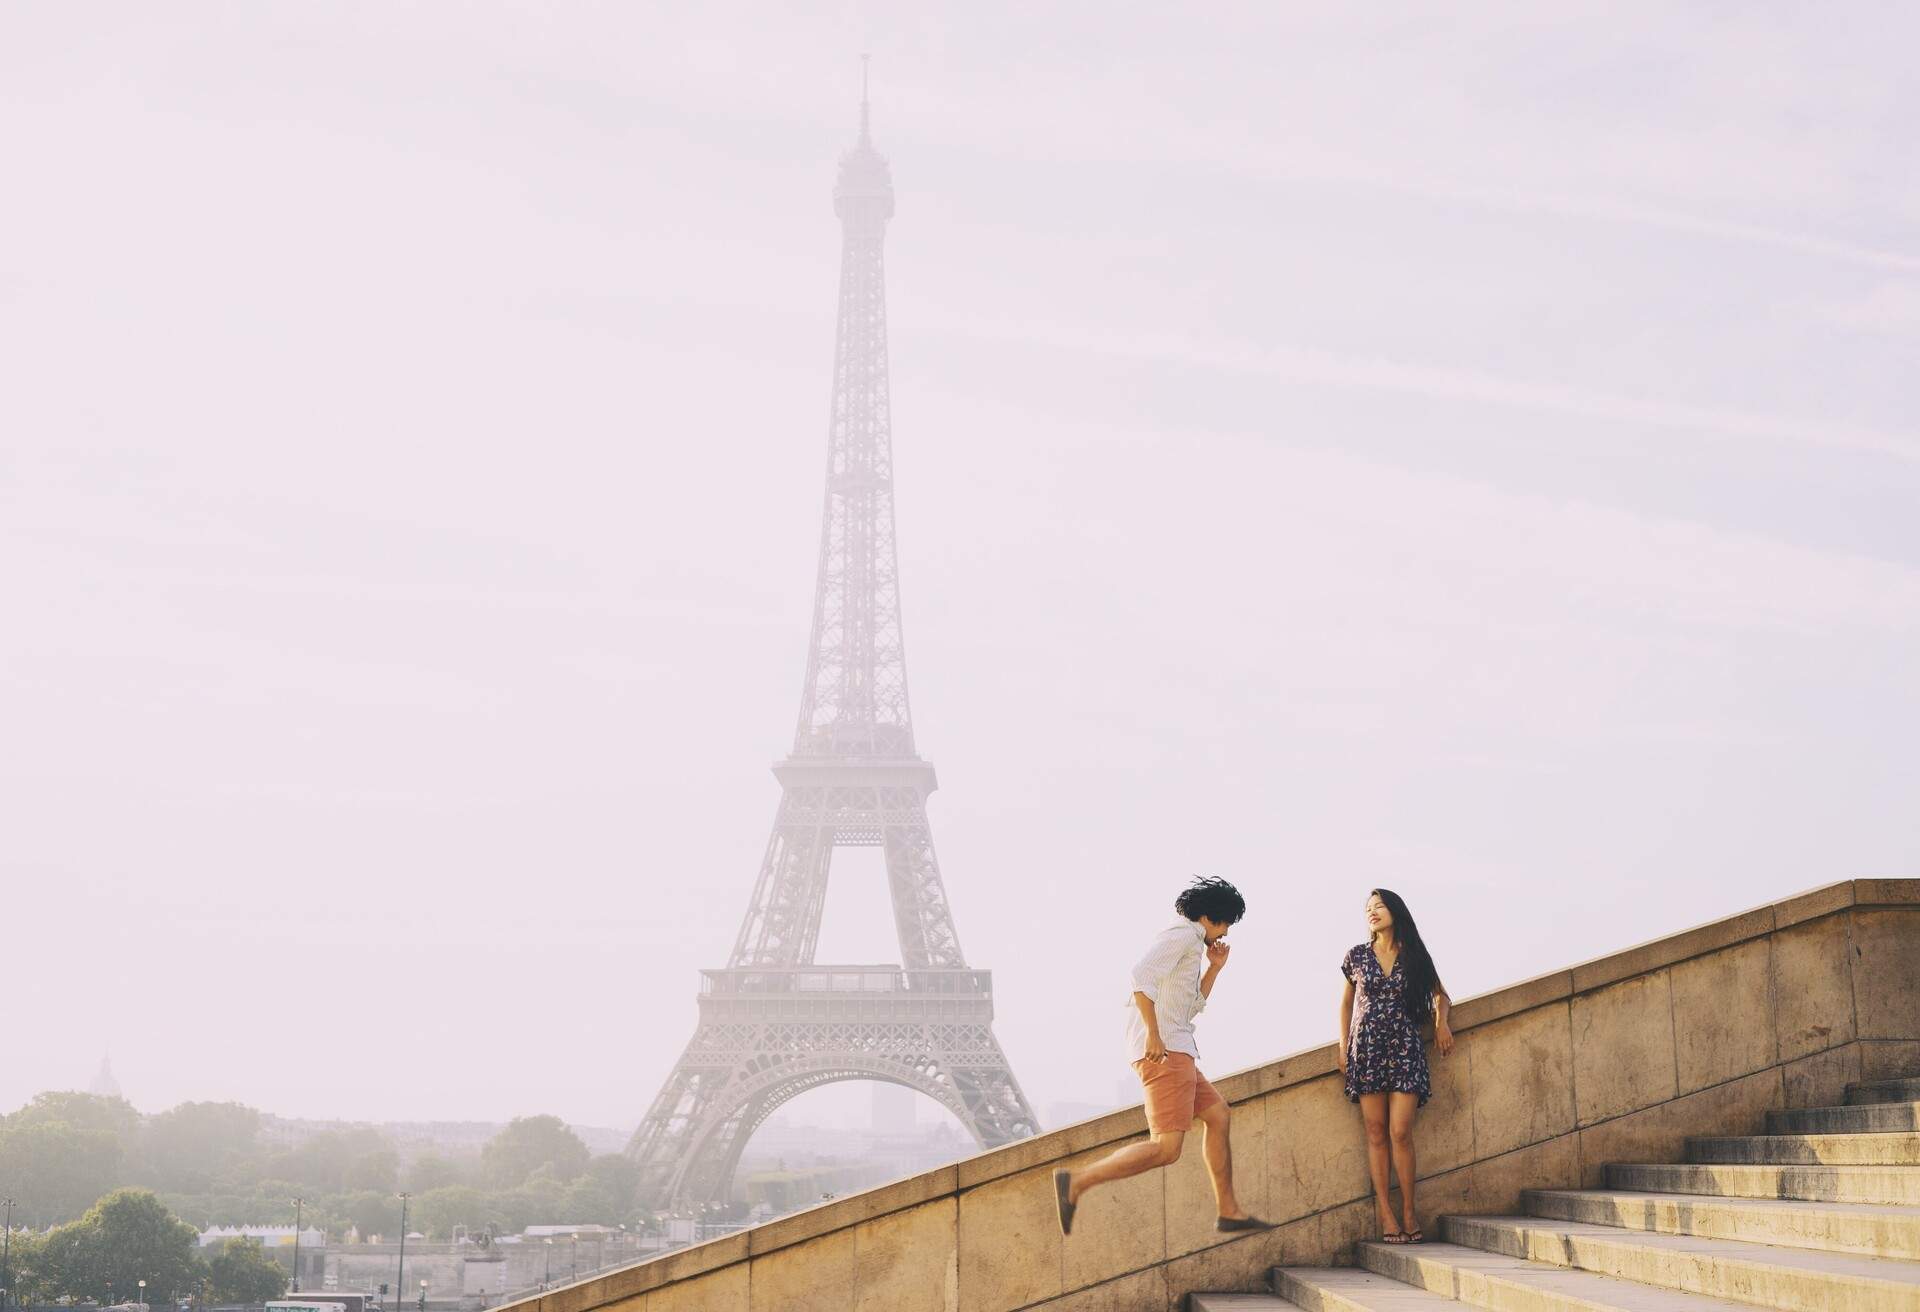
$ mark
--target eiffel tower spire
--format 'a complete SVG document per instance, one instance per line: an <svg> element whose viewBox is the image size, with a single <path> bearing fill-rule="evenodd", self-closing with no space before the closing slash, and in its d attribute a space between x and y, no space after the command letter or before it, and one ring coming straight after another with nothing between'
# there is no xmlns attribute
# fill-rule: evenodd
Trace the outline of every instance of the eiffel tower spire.
<svg viewBox="0 0 1920 1312"><path fill-rule="evenodd" d="M937 784L934 768L916 754L909 705L896 544L883 239L895 205L890 167L874 147L864 66L859 140L841 159L833 195L842 230L838 313L818 575L806 673L792 753L774 769L783 791L751 901L726 969L704 971L699 1028L627 1149L640 1166L642 1201L657 1208L723 1198L747 1139L779 1105L812 1087L843 1080L882 1080L914 1088L946 1106L985 1148L1034 1133L1037 1123L994 1035L991 974L967 967L946 897L924 803ZM815 957L833 850L852 845L883 849L901 966L822 966Z"/></svg>

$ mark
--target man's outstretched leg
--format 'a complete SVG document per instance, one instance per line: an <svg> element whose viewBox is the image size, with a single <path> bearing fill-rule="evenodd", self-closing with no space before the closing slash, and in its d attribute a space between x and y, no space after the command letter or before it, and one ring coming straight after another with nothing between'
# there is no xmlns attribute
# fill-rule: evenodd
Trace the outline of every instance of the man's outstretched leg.
<svg viewBox="0 0 1920 1312"><path fill-rule="evenodd" d="M1265 1223L1251 1218L1240 1205L1234 1192L1230 1138L1230 1108L1223 1102L1214 1105L1196 1116L1204 1128L1203 1153L1217 1205L1218 1227L1225 1230L1265 1228Z"/></svg>
<svg viewBox="0 0 1920 1312"><path fill-rule="evenodd" d="M1135 1176L1176 1162L1181 1154L1185 1132L1164 1132L1155 1134L1147 1141L1126 1145L1077 1173L1061 1169L1053 1173L1063 1232L1070 1232L1073 1214L1081 1197L1090 1189L1102 1184Z"/></svg>

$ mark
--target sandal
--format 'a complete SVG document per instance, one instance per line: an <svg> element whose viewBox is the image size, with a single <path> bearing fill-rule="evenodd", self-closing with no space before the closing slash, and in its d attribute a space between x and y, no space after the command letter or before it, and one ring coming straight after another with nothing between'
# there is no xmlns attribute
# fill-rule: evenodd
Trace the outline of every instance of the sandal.
<svg viewBox="0 0 1920 1312"><path fill-rule="evenodd" d="M1409 1232L1405 1232L1405 1238L1404 1242L1411 1244L1421 1244L1426 1242L1423 1229L1416 1228L1415 1230Z"/></svg>
<svg viewBox="0 0 1920 1312"><path fill-rule="evenodd" d="M1411 1242L1406 1232L1395 1230L1384 1233L1382 1237L1383 1242L1396 1245L1401 1245Z"/></svg>

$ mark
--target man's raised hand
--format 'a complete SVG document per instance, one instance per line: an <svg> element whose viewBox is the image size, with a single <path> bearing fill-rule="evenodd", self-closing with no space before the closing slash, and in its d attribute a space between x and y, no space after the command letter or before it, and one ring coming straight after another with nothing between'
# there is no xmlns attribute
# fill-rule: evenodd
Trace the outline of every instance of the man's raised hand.
<svg viewBox="0 0 1920 1312"><path fill-rule="evenodd" d="M1206 954L1211 967L1217 971L1225 965L1231 949L1229 944L1222 938L1207 945Z"/></svg>

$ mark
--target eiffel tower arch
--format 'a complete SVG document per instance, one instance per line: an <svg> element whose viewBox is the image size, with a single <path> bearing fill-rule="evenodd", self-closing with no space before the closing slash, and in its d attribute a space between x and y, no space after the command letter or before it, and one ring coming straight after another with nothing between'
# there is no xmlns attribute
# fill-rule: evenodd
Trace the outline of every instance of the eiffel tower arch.
<svg viewBox="0 0 1920 1312"><path fill-rule="evenodd" d="M626 1150L640 1168L640 1202L658 1210L723 1199L751 1134L782 1104L814 1088L846 1080L885 1081L918 1091L948 1109L984 1148L1036 1133L1038 1124L995 1036L991 972L968 968L948 903L925 806L937 783L933 766L916 754L909 708L895 535L883 243L894 206L890 168L871 143L869 103L863 89L859 140L840 163L834 198L842 229L842 255L822 534L808 664L792 753L773 770L783 790L751 900L727 967L702 971L698 1028ZM901 958L893 965L820 965L815 957L833 852L846 847L881 848Z"/></svg>

